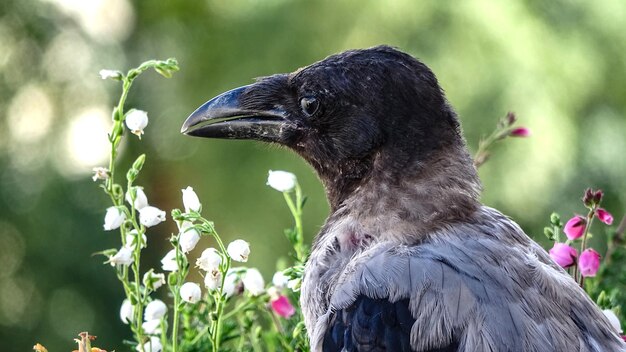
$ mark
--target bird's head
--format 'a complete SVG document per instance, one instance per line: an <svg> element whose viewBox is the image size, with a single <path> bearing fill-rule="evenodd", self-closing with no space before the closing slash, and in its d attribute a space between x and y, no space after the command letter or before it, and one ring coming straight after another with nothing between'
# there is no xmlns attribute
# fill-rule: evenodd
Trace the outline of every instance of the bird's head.
<svg viewBox="0 0 626 352"><path fill-rule="evenodd" d="M331 204L339 202L363 182L377 175L393 181L401 176L429 173L428 168L445 154L461 155L463 164L469 165L470 173L475 173L467 153L456 116L447 103L435 77L430 69L409 55L386 46L350 51L335 55L289 74L279 74L259 79L256 83L228 91L208 101L189 116L181 130L187 135L211 138L250 139L280 144L294 150L313 166L326 186Z"/></svg>

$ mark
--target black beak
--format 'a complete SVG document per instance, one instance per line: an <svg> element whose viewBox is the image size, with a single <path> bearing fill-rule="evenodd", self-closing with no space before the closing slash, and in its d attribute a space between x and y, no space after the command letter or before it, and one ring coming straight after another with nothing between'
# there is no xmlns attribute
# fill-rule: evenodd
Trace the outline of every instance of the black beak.
<svg viewBox="0 0 626 352"><path fill-rule="evenodd" d="M243 96L247 91L255 89L255 85L253 84L228 91L210 100L201 106L188 117L181 128L181 132L187 135L211 138L238 139L250 139L271 142L276 142L280 140L282 130L286 124L285 113L282 109L267 110L244 107Z"/></svg>

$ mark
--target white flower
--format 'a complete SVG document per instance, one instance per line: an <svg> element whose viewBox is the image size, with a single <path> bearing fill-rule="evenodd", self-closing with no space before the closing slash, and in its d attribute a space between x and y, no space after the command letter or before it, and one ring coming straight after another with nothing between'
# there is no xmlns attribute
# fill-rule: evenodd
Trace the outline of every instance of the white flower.
<svg viewBox="0 0 626 352"><path fill-rule="evenodd" d="M622 330L621 325L619 319L616 315L612 310L606 309L608 310L603 310L603 312L606 317L617 332L621 334Z"/></svg>
<svg viewBox="0 0 626 352"><path fill-rule="evenodd" d="M165 279L165 275L162 273L155 273L152 269L150 270L144 274L143 279L142 281L145 286L150 288L153 290L155 290L162 286L166 282Z"/></svg>
<svg viewBox="0 0 626 352"><path fill-rule="evenodd" d="M255 268L249 268L244 274L242 278L243 283L245 288L251 295L256 296L261 295L264 291L264 287L265 285L264 280L260 272Z"/></svg>
<svg viewBox="0 0 626 352"><path fill-rule="evenodd" d="M134 308L131 303L128 299L125 299L122 304L120 310L120 317L123 323L128 324L134 320Z"/></svg>
<svg viewBox="0 0 626 352"><path fill-rule="evenodd" d="M282 271L278 271L273 275L272 282L275 287L279 289L281 289L287 287L289 281L289 277L285 275L284 275Z"/></svg>
<svg viewBox="0 0 626 352"><path fill-rule="evenodd" d="M140 221L144 226L149 227L154 226L166 220L166 213L158 208L151 206L146 206L140 210Z"/></svg>
<svg viewBox="0 0 626 352"><path fill-rule="evenodd" d="M270 170L267 181L267 185L281 192L290 192L295 188L297 180L296 181L296 176L292 173L284 171L274 171Z"/></svg>
<svg viewBox="0 0 626 352"><path fill-rule="evenodd" d="M141 110L133 109L126 114L125 122L127 126L131 131L132 133L136 135L140 138L143 133L143 129L148 125L148 116L146 112Z"/></svg>
<svg viewBox="0 0 626 352"><path fill-rule="evenodd" d="M194 304L201 300L201 291L200 286L195 283L191 282L187 282L182 285L179 292L182 299L186 302Z"/></svg>
<svg viewBox="0 0 626 352"><path fill-rule="evenodd" d="M144 315L144 320L146 321L155 320L159 320L164 317L167 311L167 306L161 300L155 299L149 303L145 308Z"/></svg>
<svg viewBox="0 0 626 352"><path fill-rule="evenodd" d="M103 69L98 72L103 80L108 79L113 79L118 80L122 77L121 72L115 70Z"/></svg>
<svg viewBox="0 0 626 352"><path fill-rule="evenodd" d="M250 251L249 243L243 240L239 239L229 243L227 248L227 252L232 259L239 262L247 262Z"/></svg>
<svg viewBox="0 0 626 352"><path fill-rule="evenodd" d="M159 320L150 320L145 322L141 325L145 333L149 335L157 335L161 334L162 331L161 326L161 321Z"/></svg>
<svg viewBox="0 0 626 352"><path fill-rule="evenodd" d="M190 222L184 221L181 226L181 233L179 239L179 243L183 252L187 253L194 249L200 239L200 235L196 229L192 227L194 225Z"/></svg>
<svg viewBox="0 0 626 352"><path fill-rule="evenodd" d="M197 195L193 189L192 187L188 186L187 188L182 190L183 196L183 202L185 210L187 213L191 211L199 212L201 208L201 204Z"/></svg>
<svg viewBox="0 0 626 352"><path fill-rule="evenodd" d="M114 255L109 257L109 262L111 266L120 265L124 265L128 266L129 265L134 261L133 257L133 253L131 249L127 247L123 247Z"/></svg>
<svg viewBox="0 0 626 352"><path fill-rule="evenodd" d="M217 271L216 273L208 273L205 277L204 283L205 287L211 291L213 291L217 290L220 286L222 277L221 272Z"/></svg>
<svg viewBox="0 0 626 352"><path fill-rule="evenodd" d="M287 287L293 291L293 292L297 292L300 290L301 286L301 280L300 278L296 278L296 279L289 280Z"/></svg>
<svg viewBox="0 0 626 352"><path fill-rule="evenodd" d="M138 241L138 232L135 228L128 233L126 235L125 240L126 238L126 243L125 247L129 248L129 249L134 251ZM141 239L141 244L140 248L145 248L147 244L147 238L145 234L142 234Z"/></svg>
<svg viewBox="0 0 626 352"><path fill-rule="evenodd" d="M222 290L223 294L227 297L231 297L235 292L239 278L239 277L236 272L231 269L227 271L226 277L224 281L224 285Z"/></svg>
<svg viewBox="0 0 626 352"><path fill-rule="evenodd" d="M161 352L163 348L159 337L153 336L152 338L151 336L149 341L143 344L143 350L141 345L137 345L136 350L140 352L142 351L145 352Z"/></svg>
<svg viewBox="0 0 626 352"><path fill-rule="evenodd" d="M108 179L110 175L110 171L106 168L102 167L95 167L91 170L93 170L94 174L92 178L94 182L100 179L100 180L104 180Z"/></svg>
<svg viewBox="0 0 626 352"><path fill-rule="evenodd" d="M176 250L172 249L163 257L161 261L162 265L162 269L165 271L172 271L170 272L178 271L178 265L176 259Z"/></svg>
<svg viewBox="0 0 626 352"><path fill-rule="evenodd" d="M112 207L107 208L103 227L105 231L114 230L120 227L124 221L125 221L126 217L125 213L116 207L112 206Z"/></svg>
<svg viewBox="0 0 626 352"><path fill-rule="evenodd" d="M196 266L205 271L209 274L213 275L217 272L219 272L219 267L222 261L222 257L220 253L214 248L206 248L202 253L200 257L196 261Z"/></svg>
<svg viewBox="0 0 626 352"><path fill-rule="evenodd" d="M130 190L126 192L125 198L128 203L132 205L134 205L135 209L140 210L148 206L148 202L147 197L144 191L143 192L143 187L135 187L136 193L136 195L134 203L131 202L131 197Z"/></svg>

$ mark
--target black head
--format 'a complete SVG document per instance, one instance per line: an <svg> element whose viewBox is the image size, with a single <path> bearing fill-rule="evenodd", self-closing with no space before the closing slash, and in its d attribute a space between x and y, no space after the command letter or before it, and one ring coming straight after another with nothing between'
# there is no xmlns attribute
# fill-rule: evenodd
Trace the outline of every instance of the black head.
<svg viewBox="0 0 626 352"><path fill-rule="evenodd" d="M297 152L317 170L329 191L330 196L348 193L374 172L384 170L387 177L393 179L397 175L417 172L445 152L454 153L465 152L457 118L447 103L435 77L430 69L409 55L385 45L368 49L349 51L332 56L290 74L279 74L259 79L256 83L229 91L207 102L193 113L184 123L182 132L189 135L213 138L253 139L281 144Z"/></svg>

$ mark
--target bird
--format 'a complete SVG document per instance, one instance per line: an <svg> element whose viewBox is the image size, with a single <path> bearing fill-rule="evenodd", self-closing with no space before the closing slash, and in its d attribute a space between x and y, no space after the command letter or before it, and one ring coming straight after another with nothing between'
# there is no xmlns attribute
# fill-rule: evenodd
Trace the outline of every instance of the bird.
<svg viewBox="0 0 626 352"><path fill-rule="evenodd" d="M203 104L186 119L181 130L186 135L209 138L255 140L283 146L295 152L311 165L323 184L331 212L315 238L304 272L300 301L312 351L417 351L422 352L625 351L625 344L597 306L562 268L510 218L480 202L481 184L464 139L459 120L432 71L421 61L398 49L384 45L338 53L293 72L258 78L254 83L225 92Z"/></svg>

